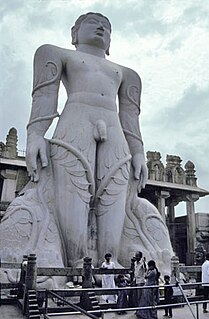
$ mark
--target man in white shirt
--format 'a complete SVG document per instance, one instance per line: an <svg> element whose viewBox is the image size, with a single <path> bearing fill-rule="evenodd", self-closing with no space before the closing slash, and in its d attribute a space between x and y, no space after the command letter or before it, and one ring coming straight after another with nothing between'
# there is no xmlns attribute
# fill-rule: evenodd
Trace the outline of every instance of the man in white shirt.
<svg viewBox="0 0 209 319"><path fill-rule="evenodd" d="M202 265L202 285L204 289L204 299L209 299L209 253L207 253L205 257L206 260L205 261ZM207 306L207 302L203 303L203 313L208 313Z"/></svg>
<svg viewBox="0 0 209 319"><path fill-rule="evenodd" d="M139 252L136 252L135 257L134 272L134 277L135 285L138 286L144 286L145 282L145 273L147 268L146 266L145 257L143 257L143 255L141 251L137 251ZM137 292L135 298L135 306L139 306L140 305L140 301L142 294L142 289L137 289Z"/></svg>
<svg viewBox="0 0 209 319"><path fill-rule="evenodd" d="M114 274L105 274L103 275L102 276L102 288L115 288ZM115 269L115 265L113 261L111 261L112 256L111 253L106 253L105 256L105 261L102 263L101 268L111 269ZM107 303L115 303L116 301L116 296L114 295L104 295L103 298Z"/></svg>

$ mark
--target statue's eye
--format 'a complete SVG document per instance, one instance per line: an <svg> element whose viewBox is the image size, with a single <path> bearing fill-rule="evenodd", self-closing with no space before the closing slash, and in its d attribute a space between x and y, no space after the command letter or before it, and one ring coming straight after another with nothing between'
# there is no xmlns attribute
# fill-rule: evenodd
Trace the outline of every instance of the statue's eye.
<svg viewBox="0 0 209 319"><path fill-rule="evenodd" d="M110 28L108 23L104 22L102 23L104 27L104 28L109 29Z"/></svg>
<svg viewBox="0 0 209 319"><path fill-rule="evenodd" d="M97 24L99 22L94 19L90 19L89 18L88 23L93 24Z"/></svg>

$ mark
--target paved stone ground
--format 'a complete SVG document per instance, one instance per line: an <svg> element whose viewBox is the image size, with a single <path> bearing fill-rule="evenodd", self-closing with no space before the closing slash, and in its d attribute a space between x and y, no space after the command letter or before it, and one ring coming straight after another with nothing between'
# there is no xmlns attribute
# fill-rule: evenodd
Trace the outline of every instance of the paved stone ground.
<svg viewBox="0 0 209 319"><path fill-rule="evenodd" d="M13 318L17 319L21 319L25 318L22 314L21 310L17 307L19 306L13 305L1 305L0 308L0 318L3 319L13 319Z"/></svg>
<svg viewBox="0 0 209 319"><path fill-rule="evenodd" d="M183 306L185 307L177 308L173 309L173 318L176 319L194 319L194 318L189 309L187 306ZM136 319L134 312L129 312L128 314L124 315L119 315L115 313L109 314L105 314L104 318L107 319L117 319L121 318L126 319ZM201 305L200 307L199 305L199 315L198 319L209 319L209 313L207 314L203 314ZM165 319L168 317L164 317L164 310L158 310L158 319ZM197 319L196 308L195 306L192 306L193 311L195 315L195 318Z"/></svg>
<svg viewBox="0 0 209 319"><path fill-rule="evenodd" d="M17 306L13 305L1 305L0 308L0 318L3 319L25 319L25 318L22 314L20 309ZM194 318L191 313L188 307L184 306L183 308L177 308L173 309L173 318L178 319L192 319ZM130 312L125 315L119 315L116 313L107 313L104 315L104 319L136 319L134 312ZM202 309L202 305L199 305L199 315L198 319L209 319L209 313L203 314ZM53 319L68 319L72 317L68 315L64 315L61 317L56 316L50 317ZM159 309L158 314L158 319L164 319L167 317L163 317L164 311ZM72 318L79 319L85 319L88 317L81 315L73 315ZM196 318L197 318L196 308L193 304L192 308Z"/></svg>

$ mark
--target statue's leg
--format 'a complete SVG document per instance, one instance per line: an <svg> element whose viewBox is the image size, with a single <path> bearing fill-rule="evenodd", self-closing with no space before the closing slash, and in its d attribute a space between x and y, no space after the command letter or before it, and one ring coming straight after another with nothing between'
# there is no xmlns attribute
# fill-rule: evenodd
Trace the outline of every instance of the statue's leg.
<svg viewBox="0 0 209 319"><path fill-rule="evenodd" d="M87 246L87 230L89 206L91 195L93 179L90 166L89 168L88 163L79 151L73 147L61 141L52 140L52 159L53 163L54 179L56 183L56 195L55 193L56 201L56 211L57 221L63 241L66 257L66 262L68 266L76 266L81 260L84 257L88 255Z"/></svg>
<svg viewBox="0 0 209 319"><path fill-rule="evenodd" d="M97 182L98 184L96 197L97 207L97 216L98 256L99 264L102 261L106 252L112 253L113 259L116 263L119 254L121 235L122 233L125 215L125 208L127 188L130 169L130 158L131 158L127 144L122 134L117 134L117 130L109 128L108 133L108 140L98 146L97 169Z"/></svg>

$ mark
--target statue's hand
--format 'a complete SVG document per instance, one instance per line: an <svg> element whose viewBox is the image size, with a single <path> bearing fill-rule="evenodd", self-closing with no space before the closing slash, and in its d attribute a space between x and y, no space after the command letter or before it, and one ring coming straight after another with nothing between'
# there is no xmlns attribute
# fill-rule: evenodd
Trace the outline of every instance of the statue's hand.
<svg viewBox="0 0 209 319"><path fill-rule="evenodd" d="M48 165L48 161L46 149L46 143L43 137L34 133L32 133L28 135L27 141L26 156L26 160L27 168L31 181L36 182L38 182L39 178L39 176L37 168L37 161L38 157L40 158L42 167L46 167Z"/></svg>
<svg viewBox="0 0 209 319"><path fill-rule="evenodd" d="M132 159L132 163L134 170L134 178L137 180L139 180L138 189L139 192L141 192L141 190L143 187L144 189L147 182L148 176L148 171L144 156L145 155L141 154L137 153L139 154L135 154Z"/></svg>

